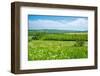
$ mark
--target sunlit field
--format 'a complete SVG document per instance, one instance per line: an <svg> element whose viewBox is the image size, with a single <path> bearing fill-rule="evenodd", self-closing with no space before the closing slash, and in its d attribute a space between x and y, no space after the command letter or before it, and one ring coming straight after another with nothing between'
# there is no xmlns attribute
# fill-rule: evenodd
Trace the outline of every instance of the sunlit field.
<svg viewBox="0 0 100 76"><path fill-rule="evenodd" d="M30 31L29 29L28 34L28 59L29 61L34 60L51 60L66 59L74 59L87 58L88 56L88 49L87 51L88 46L88 42L87 38L88 40L87 36L88 38L87 32L64 32L60 31L62 32L60 33L56 31L55 33L48 31L50 32L41 31L43 32L39 31L38 32L36 31L31 31L33 30Z"/></svg>

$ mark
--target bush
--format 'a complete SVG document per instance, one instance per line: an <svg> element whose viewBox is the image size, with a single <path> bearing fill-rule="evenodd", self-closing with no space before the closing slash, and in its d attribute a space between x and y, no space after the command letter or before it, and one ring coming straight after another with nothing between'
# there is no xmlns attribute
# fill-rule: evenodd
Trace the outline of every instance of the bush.
<svg viewBox="0 0 100 76"><path fill-rule="evenodd" d="M46 33L44 32L35 32L34 34L33 32L32 39L35 40L40 40L42 36L43 37Z"/></svg>
<svg viewBox="0 0 100 76"><path fill-rule="evenodd" d="M74 46L78 46L79 47L84 45L84 41L76 41L74 45Z"/></svg>

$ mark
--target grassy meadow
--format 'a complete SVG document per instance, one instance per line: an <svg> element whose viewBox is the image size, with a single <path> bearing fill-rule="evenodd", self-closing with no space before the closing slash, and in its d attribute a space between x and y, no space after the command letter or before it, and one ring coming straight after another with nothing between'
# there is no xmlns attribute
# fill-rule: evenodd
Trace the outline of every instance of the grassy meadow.
<svg viewBox="0 0 100 76"><path fill-rule="evenodd" d="M82 32L78 31L77 32L75 31L70 31L54 30L28 30L28 59L29 61L36 60L51 60L66 59L74 59L87 58L88 56L88 49L87 51L88 45L88 35L87 31Z"/></svg>

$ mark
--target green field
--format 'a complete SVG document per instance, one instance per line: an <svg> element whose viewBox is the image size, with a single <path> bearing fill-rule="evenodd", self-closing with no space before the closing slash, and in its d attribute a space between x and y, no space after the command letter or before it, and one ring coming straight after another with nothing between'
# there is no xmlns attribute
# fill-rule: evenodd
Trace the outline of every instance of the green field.
<svg viewBox="0 0 100 76"><path fill-rule="evenodd" d="M74 59L87 58L88 56L88 51L87 49L88 47L87 38L88 40L87 36L88 38L87 32L65 32L59 33L43 32L29 31L28 34L28 59L29 61L34 60L50 60L65 59Z"/></svg>

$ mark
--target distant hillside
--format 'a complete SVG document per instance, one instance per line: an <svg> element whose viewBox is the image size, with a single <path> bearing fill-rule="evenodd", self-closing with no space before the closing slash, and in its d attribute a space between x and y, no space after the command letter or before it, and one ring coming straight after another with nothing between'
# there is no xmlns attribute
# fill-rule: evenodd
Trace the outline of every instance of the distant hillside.
<svg viewBox="0 0 100 76"><path fill-rule="evenodd" d="M41 32L54 33L59 33L72 32L89 32L86 30L82 31L76 30L63 30L51 29L35 29L33 30L28 30L28 31Z"/></svg>

